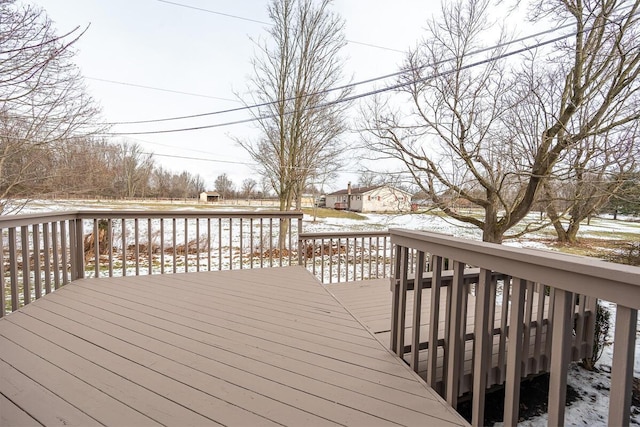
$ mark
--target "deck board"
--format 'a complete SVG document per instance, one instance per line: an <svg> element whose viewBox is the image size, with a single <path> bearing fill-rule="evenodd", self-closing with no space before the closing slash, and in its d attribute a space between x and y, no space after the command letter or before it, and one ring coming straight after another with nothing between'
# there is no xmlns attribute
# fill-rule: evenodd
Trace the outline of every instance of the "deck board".
<svg viewBox="0 0 640 427"><path fill-rule="evenodd" d="M465 421L381 344L302 267L80 280L70 284L0 320L0 403L3 409L2 426L23 418L27 424L34 420L45 425L125 425L464 425Z"/></svg>

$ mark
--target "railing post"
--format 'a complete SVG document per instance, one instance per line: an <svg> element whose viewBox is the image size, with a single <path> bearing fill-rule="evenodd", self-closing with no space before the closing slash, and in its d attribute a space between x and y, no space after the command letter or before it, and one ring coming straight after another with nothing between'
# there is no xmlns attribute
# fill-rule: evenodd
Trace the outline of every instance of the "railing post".
<svg viewBox="0 0 640 427"><path fill-rule="evenodd" d="M522 367L523 321L524 313L523 311L526 281L522 279L513 278L511 303L509 324L506 376L505 383L504 422L504 426L516 426L518 421L519 412L520 383ZM503 300L503 306L509 305L507 300ZM507 288L506 280L503 288ZM507 333L503 329L502 334Z"/></svg>
<svg viewBox="0 0 640 427"><path fill-rule="evenodd" d="M409 248L402 246L401 251L400 279L399 288L399 297L397 303L397 310L396 329L397 333L396 338L396 355L403 359L404 353L405 334L406 316L407 296L408 280L407 276L408 272L408 264Z"/></svg>
<svg viewBox="0 0 640 427"><path fill-rule="evenodd" d="M629 426L630 420L630 412L634 366L634 358L636 334L638 312L634 309L618 305L616 309L616 317L615 328L613 361L612 366L608 426Z"/></svg>
<svg viewBox="0 0 640 427"><path fill-rule="evenodd" d="M449 291L452 295L451 302L451 308L449 313L450 333L446 345L447 349L447 366L446 379L444 379L446 400L452 407L457 408L459 389L459 382L464 361L463 356L465 344L465 327L466 317L463 311L465 295L464 294L464 270L465 264L454 260L453 267L453 278Z"/></svg>
<svg viewBox="0 0 640 427"><path fill-rule="evenodd" d="M493 325L489 326L490 315L492 308L490 307L491 275L491 271L486 269L481 269L478 281L475 314L473 376L472 426L480 426L484 425L484 415L485 397L487 385L487 374L491 359L489 352L490 346L493 341Z"/></svg>
<svg viewBox="0 0 640 427"><path fill-rule="evenodd" d="M75 220L75 260L73 261L74 265L72 269L74 276L72 280L84 278L84 248L83 225L83 221L80 217ZM98 263L98 237L97 234L94 238L94 249L96 261L94 262Z"/></svg>
<svg viewBox="0 0 640 427"><path fill-rule="evenodd" d="M442 276L442 258L432 254L431 261L432 282L431 291L430 323L429 332L429 337L428 360L426 381L434 389L437 382L437 367L439 330L440 308ZM445 316L447 313L445 306ZM443 366L443 369L447 368Z"/></svg>
<svg viewBox="0 0 640 427"><path fill-rule="evenodd" d="M555 426L564 426L564 419L566 399L566 392L568 365L570 363L573 322L573 310L572 303L574 293L556 288L554 306L554 321L552 337L552 348L550 368L550 374L548 406L548 424Z"/></svg>
<svg viewBox="0 0 640 427"><path fill-rule="evenodd" d="M419 371L420 333L421 314L422 306L422 280L424 268L425 253L421 251L418 251L417 256L417 261L416 271L414 279L414 288L413 292L414 296L411 346L411 352L410 365L416 373ZM431 324L429 328L433 329L433 324ZM430 347L434 344L431 341ZM435 344L437 349L437 339Z"/></svg>

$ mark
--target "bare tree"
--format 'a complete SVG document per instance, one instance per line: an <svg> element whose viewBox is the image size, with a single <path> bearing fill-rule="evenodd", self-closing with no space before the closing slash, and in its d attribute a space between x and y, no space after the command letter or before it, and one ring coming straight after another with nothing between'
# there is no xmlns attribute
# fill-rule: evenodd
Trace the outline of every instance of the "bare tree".
<svg viewBox="0 0 640 427"><path fill-rule="evenodd" d="M340 49L344 46L343 21L329 9L331 0L272 0L268 8L270 19L273 25L269 30L270 39L257 44L261 54L253 60L254 76L250 83L252 103L263 105L255 113L262 135L258 141L237 141L259 165L261 175L269 179L280 201L280 210L290 210L294 205L300 209L302 193L312 177L316 177L329 165L335 165L344 148L338 138L345 131L344 111L347 103L340 103L348 94L348 89L332 90L342 78L342 60L339 55Z"/></svg>
<svg viewBox="0 0 640 427"><path fill-rule="evenodd" d="M374 103L368 113L373 118L366 125L368 139L380 152L403 163L417 184L429 195L436 206L452 217L479 227L483 232L483 240L495 242L521 234L528 229L505 235L526 216L540 195L540 189L564 154L582 141L607 133L639 117L640 105L637 98L640 57L635 36L638 29L638 2L621 2L613 0L572 2L560 0L534 2L535 19L557 19L574 24L576 33L571 39L555 45L553 51L540 53L534 50L522 59L520 67L509 70L501 59L505 47L487 49L477 43L493 24L487 21L488 0L461 0L443 5L441 18L429 21L427 38L409 54L402 83L411 100L411 111L394 110L383 102ZM484 211L483 219L460 212L449 201L462 199ZM477 51L484 52L484 56L472 55Z"/></svg>
<svg viewBox="0 0 640 427"><path fill-rule="evenodd" d="M8 200L13 197L31 197L34 193L33 182L43 178L39 172L47 148L70 137L85 136L96 131L95 120L98 110L84 89L78 69L71 62L73 55L72 46L82 34L77 29L61 36L56 35L51 22L43 10L29 5L24 5L12 0L0 0L0 201L0 212L6 211Z"/></svg>
<svg viewBox="0 0 640 427"><path fill-rule="evenodd" d="M217 192L219 192L223 199L225 199L232 196L235 190L234 185L231 179L226 175L228 174L223 173L216 178L215 183L215 188Z"/></svg>
<svg viewBox="0 0 640 427"><path fill-rule="evenodd" d="M116 184L120 189L120 195L126 197L145 197L149 189L150 179L154 164L151 154L148 154L143 151L139 144L124 142L120 145L119 158L119 167L121 172L119 176Z"/></svg>
<svg viewBox="0 0 640 427"><path fill-rule="evenodd" d="M247 178L243 180L241 188L242 195L246 198L248 198L255 194L256 189L258 184L257 183L253 178Z"/></svg>
<svg viewBox="0 0 640 427"><path fill-rule="evenodd" d="M558 162L553 174L544 184L542 198L546 206L546 212L554 227L560 243L576 244L580 224L594 214L622 189L628 174L637 169L640 145L635 143L638 127L637 122L624 127L618 131L591 137L581 141L565 153L564 158Z"/></svg>

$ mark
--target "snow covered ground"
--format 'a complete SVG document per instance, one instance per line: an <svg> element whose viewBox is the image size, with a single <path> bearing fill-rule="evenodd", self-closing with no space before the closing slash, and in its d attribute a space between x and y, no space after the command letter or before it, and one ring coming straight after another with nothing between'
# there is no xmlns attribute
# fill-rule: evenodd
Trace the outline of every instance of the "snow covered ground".
<svg viewBox="0 0 640 427"><path fill-rule="evenodd" d="M320 218L315 221L306 215L302 226L305 232L358 231L400 228L438 232L464 238L479 240L481 236L480 230L458 221L431 214L368 214L361 220L338 218ZM608 344L601 359L597 364L600 372L589 372L575 365L571 367L568 382L582 396L566 410L566 425L577 426L595 426L606 425L609 397L610 377L613 349L613 323ZM626 237L640 235L640 222L627 220L615 220L605 217L591 219L591 224L581 226L581 237L609 238L622 240ZM100 203L43 201L30 203L22 213L83 209L125 209L123 205L105 202ZM538 233L518 240L510 240L504 243L512 246L551 249L545 242L550 235ZM546 414L521 422L521 426L540 426L547 425ZM640 339L636 339L634 376L640 377ZM157 209L157 204L151 205L139 204L135 205L127 204L126 209ZM181 204L167 206L166 209L186 210L195 208ZM611 311L612 324L615 320L615 305L605 303L606 308ZM640 425L640 407L632 417L632 423ZM230 206L222 209L243 210L238 206ZM538 214L532 214L530 220L535 221Z"/></svg>

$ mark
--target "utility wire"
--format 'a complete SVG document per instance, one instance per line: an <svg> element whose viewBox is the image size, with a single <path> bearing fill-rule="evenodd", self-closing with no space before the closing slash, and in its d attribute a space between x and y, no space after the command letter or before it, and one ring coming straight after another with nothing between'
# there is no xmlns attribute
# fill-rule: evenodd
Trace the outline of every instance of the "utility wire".
<svg viewBox="0 0 640 427"><path fill-rule="evenodd" d="M441 72L435 73L428 76L370 91L321 104L310 108L315 109L323 108L390 91L399 89L434 78L444 76L459 70L448 70ZM262 115L241 120L191 127L153 131L129 132L121 132L105 133L104 135L114 136L129 135L136 135L157 134L181 132L223 127L267 119L277 117L274 115ZM462 70L473 68L487 63L502 59L540 47L560 41L576 33L566 34L543 42L539 42L534 45L528 46L487 59L469 64L460 68ZM284 114L291 114L290 111Z"/></svg>
<svg viewBox="0 0 640 427"><path fill-rule="evenodd" d="M240 102L239 100L235 99L226 98L207 95L189 92L168 89L131 83L100 78L92 77L85 77L83 78L90 80L122 85L141 88L172 93L214 99L232 102Z"/></svg>
<svg viewBox="0 0 640 427"><path fill-rule="evenodd" d="M173 5L181 7L214 14L227 17L265 25L272 26L272 23L249 18L244 17L211 10L171 1L165 0L156 0L159 2ZM346 43L356 44L379 49L396 52L404 53L404 51L397 49L386 47L368 43L361 42L345 39Z"/></svg>
<svg viewBox="0 0 640 427"><path fill-rule="evenodd" d="M419 71L429 66L441 65L445 63L454 61L454 58L447 58L420 67L407 69L384 75L371 78L313 93L284 99L283 102L289 102L301 97L315 96L337 91L354 88L366 84L375 82L402 75L411 72ZM165 118L133 121L122 121L106 123L108 125L119 125L140 124L169 121L197 118L254 109L272 105L280 101L271 101L269 102L254 104L235 108L182 116L177 116ZM553 28L495 45L470 52L467 56L472 56L503 47L552 33L572 26L572 24L569 24ZM165 0L156 0L159 1L167 1Z"/></svg>

